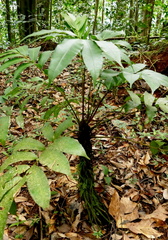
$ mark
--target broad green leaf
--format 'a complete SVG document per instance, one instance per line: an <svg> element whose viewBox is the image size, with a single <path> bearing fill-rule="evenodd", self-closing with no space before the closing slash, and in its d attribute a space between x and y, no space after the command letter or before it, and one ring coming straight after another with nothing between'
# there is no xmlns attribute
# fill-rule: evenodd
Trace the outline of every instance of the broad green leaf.
<svg viewBox="0 0 168 240"><path fill-rule="evenodd" d="M14 147L14 151L21 150L36 150L43 151L45 148L44 144L43 144L39 141L35 139L31 138L26 138L22 140Z"/></svg>
<svg viewBox="0 0 168 240"><path fill-rule="evenodd" d="M10 117L8 116L2 116L4 117L0 117L0 141L2 144L3 146L5 143L7 138L9 126L10 126Z"/></svg>
<svg viewBox="0 0 168 240"><path fill-rule="evenodd" d="M12 204L13 200L13 197L24 184L25 182L25 178L22 178L21 181L20 180L16 186L15 186L9 191L5 194L3 198L0 202L0 239L3 239L4 230L5 228L8 215L8 213Z"/></svg>
<svg viewBox="0 0 168 240"><path fill-rule="evenodd" d="M120 85L126 80L122 77L121 73L110 69L107 69L103 71L101 75L101 77L104 81L105 79L104 84L108 90L112 90L111 89Z"/></svg>
<svg viewBox="0 0 168 240"><path fill-rule="evenodd" d="M43 151L38 160L42 165L46 166L50 169L56 172L62 173L67 175L70 176L71 176L69 161L68 160L63 153L54 148L54 146L50 147L50 146Z"/></svg>
<svg viewBox="0 0 168 240"><path fill-rule="evenodd" d="M118 31L104 30L104 31L96 35L95 35L97 39L101 41L104 40L117 37L120 36L121 36L125 35L124 31Z"/></svg>
<svg viewBox="0 0 168 240"><path fill-rule="evenodd" d="M96 43L101 49L105 54L106 57L110 60L116 62L121 66L122 66L121 59L121 52L119 48L114 44L112 42L100 41L96 41Z"/></svg>
<svg viewBox="0 0 168 240"><path fill-rule="evenodd" d="M153 155L155 155L159 152L160 148L160 147L156 141L154 140L150 142L150 149Z"/></svg>
<svg viewBox="0 0 168 240"><path fill-rule="evenodd" d="M29 55L28 50L29 50L27 45L23 45L25 46L21 46L16 49L18 52L25 56L28 56Z"/></svg>
<svg viewBox="0 0 168 240"><path fill-rule="evenodd" d="M35 64L31 63L23 63L19 65L14 73L14 77L15 79L19 78L21 73L27 68Z"/></svg>
<svg viewBox="0 0 168 240"><path fill-rule="evenodd" d="M48 71L49 80L50 82L54 80L62 71L72 60L79 52L82 48L83 44L83 41L79 39L68 39L66 40L65 40L60 44L57 46L52 56L50 65Z"/></svg>
<svg viewBox="0 0 168 240"><path fill-rule="evenodd" d="M75 27L78 32L80 32L80 31L85 25L87 21L87 16L85 15L81 15L83 16L77 16L75 22L76 27Z"/></svg>
<svg viewBox="0 0 168 240"><path fill-rule="evenodd" d="M24 119L22 114L20 113L16 118L16 123L17 123L19 127L23 129L24 127Z"/></svg>
<svg viewBox="0 0 168 240"><path fill-rule="evenodd" d="M131 50L132 48L130 44L126 41L120 40L116 40L112 42L115 44L123 47L127 47L126 48Z"/></svg>
<svg viewBox="0 0 168 240"><path fill-rule="evenodd" d="M14 89L11 90L11 88L5 90L5 95L7 98L8 96L15 96L18 95L18 93L20 93L21 92L21 87L16 87ZM6 91L6 90L9 90L9 91ZM11 91L10 90L11 90Z"/></svg>
<svg viewBox="0 0 168 240"><path fill-rule="evenodd" d="M163 112L168 113L168 98L166 97L164 98L159 98L156 102L156 104L158 104L160 108Z"/></svg>
<svg viewBox="0 0 168 240"><path fill-rule="evenodd" d="M0 66L0 72L15 64L22 62L26 60L25 58L13 58L15 59L11 59L6 62Z"/></svg>
<svg viewBox="0 0 168 240"><path fill-rule="evenodd" d="M30 59L35 62L37 61L38 57L41 47L42 46L34 48L29 48L28 51Z"/></svg>
<svg viewBox="0 0 168 240"><path fill-rule="evenodd" d="M5 56L1 57L0 56L0 61L4 61L6 59L14 58L18 57L22 57L22 55L15 52L16 53L13 53L7 52Z"/></svg>
<svg viewBox="0 0 168 240"><path fill-rule="evenodd" d="M56 29L53 29L49 30L43 30L36 32L33 33L25 37L22 41L27 38L32 37L45 35L46 39L48 35L51 34L51 35L55 33L58 34L58 37L60 34L64 35L68 35L74 37L75 35L73 32L65 30ZM54 37L56 36L55 34Z"/></svg>
<svg viewBox="0 0 168 240"><path fill-rule="evenodd" d="M22 161L29 161L37 159L37 155L36 155L32 152L14 152L13 154L6 159L0 167L0 172L1 172L5 169L10 165L14 163L16 163Z"/></svg>
<svg viewBox="0 0 168 240"><path fill-rule="evenodd" d="M130 83L130 87L132 87L132 85L135 81L139 79L140 75L141 74L132 73L123 71L123 75L126 80Z"/></svg>
<svg viewBox="0 0 168 240"><path fill-rule="evenodd" d="M40 55L38 63L38 67L39 65L41 69L50 57L53 51L44 51L46 52L42 52Z"/></svg>
<svg viewBox="0 0 168 240"><path fill-rule="evenodd" d="M31 166L25 165L19 165L14 167L13 167L7 171L2 175L0 177L0 193L4 187L6 182L10 181L11 179L17 175L23 174L22 173L27 171L30 167Z"/></svg>
<svg viewBox="0 0 168 240"><path fill-rule="evenodd" d="M155 72L151 70L146 70L148 69L141 71L141 78L145 80L151 89L152 91L152 93L161 85L168 87L168 77L162 74Z"/></svg>
<svg viewBox="0 0 168 240"><path fill-rule="evenodd" d="M144 95L144 102L146 106L152 106L154 102L155 98L153 95L147 92L145 92Z"/></svg>
<svg viewBox="0 0 168 240"><path fill-rule="evenodd" d="M29 169L29 174L27 177L27 184L29 192L33 199L38 205L44 209L48 208L49 206L51 195L51 193L47 177L41 169L41 168L35 165Z"/></svg>
<svg viewBox="0 0 168 240"><path fill-rule="evenodd" d="M89 159L88 156L87 156L85 151L81 144L76 140L72 138L68 137L60 137L56 139L55 138L54 143L52 143L49 147L52 149L57 149L58 151L70 154L81 156L85 157Z"/></svg>
<svg viewBox="0 0 168 240"><path fill-rule="evenodd" d="M146 108L146 112L149 122L151 122L155 116L157 111L157 108L153 106L147 105Z"/></svg>
<svg viewBox="0 0 168 240"><path fill-rule="evenodd" d="M76 23L75 22L76 18L73 14L67 13L69 14L63 13L61 13L62 16L67 23L71 28L76 29Z"/></svg>
<svg viewBox="0 0 168 240"><path fill-rule="evenodd" d="M138 63L136 64L132 64L132 65L125 68L124 67L124 72L135 73L137 73L145 68L147 66L144 64Z"/></svg>
<svg viewBox="0 0 168 240"><path fill-rule="evenodd" d="M9 180L11 181L6 182L3 188L1 189L0 194L0 202L1 200L7 192L11 190L22 178L20 176L16 176L14 177L13 177Z"/></svg>
<svg viewBox="0 0 168 240"><path fill-rule="evenodd" d="M65 121L58 125L58 126L54 133L54 138L58 138L64 131L73 125L72 119L70 118L66 119Z"/></svg>
<svg viewBox="0 0 168 240"><path fill-rule="evenodd" d="M42 133L47 140L49 141L53 141L54 133L52 126L48 123L47 124L46 123L42 129Z"/></svg>
<svg viewBox="0 0 168 240"><path fill-rule="evenodd" d="M103 62L103 58L101 49L95 44L96 43L90 40L83 40L84 45L83 47L82 54L83 60L86 66L86 67L90 73L93 79L94 86L95 84L96 86L96 81L100 74L100 72L102 68Z"/></svg>
<svg viewBox="0 0 168 240"><path fill-rule="evenodd" d="M141 103L140 97L135 93L131 91L128 91L129 94L132 100L135 104L137 106L139 106Z"/></svg>

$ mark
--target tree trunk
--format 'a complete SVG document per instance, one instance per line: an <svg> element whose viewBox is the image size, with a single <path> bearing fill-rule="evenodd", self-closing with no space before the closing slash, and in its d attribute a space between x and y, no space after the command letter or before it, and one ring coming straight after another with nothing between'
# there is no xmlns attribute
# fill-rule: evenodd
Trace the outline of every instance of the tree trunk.
<svg viewBox="0 0 168 240"><path fill-rule="evenodd" d="M35 14L36 10L36 0L17 0L17 8L18 18L20 22L19 27L20 37L21 39L32 33L36 31L36 18Z"/></svg>
<svg viewBox="0 0 168 240"><path fill-rule="evenodd" d="M93 34L96 34L97 24L98 11L99 7L99 0L95 0L95 12L94 16L93 29Z"/></svg>
<svg viewBox="0 0 168 240"><path fill-rule="evenodd" d="M8 40L11 44L12 41L12 38L11 25L10 11L10 7L9 0L6 0L6 21L8 33Z"/></svg>
<svg viewBox="0 0 168 240"><path fill-rule="evenodd" d="M143 37L144 35L147 44L149 43L149 39L150 35L151 27L153 15L154 6L155 2L155 0L146 0L144 15L143 19L143 23L146 25L143 30L142 35Z"/></svg>

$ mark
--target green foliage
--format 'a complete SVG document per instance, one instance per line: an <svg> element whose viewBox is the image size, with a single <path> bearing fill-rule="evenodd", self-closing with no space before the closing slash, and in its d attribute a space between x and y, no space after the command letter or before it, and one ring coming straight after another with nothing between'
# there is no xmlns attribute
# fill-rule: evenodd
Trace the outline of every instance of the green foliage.
<svg viewBox="0 0 168 240"><path fill-rule="evenodd" d="M0 174L1 172L0 181L0 223L1 221L0 230L0 239L2 239L4 227L5 227L6 223L7 216L13 201L13 197L22 186L27 182L28 190L34 201L41 207L45 209L49 207L50 199L51 195L50 188L47 177L44 172L40 166L44 166L50 169L61 173L66 174L72 178L70 170L69 161L63 153L78 154L82 156L87 157L85 152L83 148L78 141L68 137L60 137L61 133L65 130L65 126L69 127L71 123L67 120L64 126L62 122L62 127L57 131L51 131L50 127L50 135L51 139L55 139L55 141L46 147L39 141L35 139L30 138L26 138L22 140L17 144L13 148L13 152L3 163L0 167ZM27 161L33 161L34 164L31 166L28 164L21 164ZM51 137L51 133L54 135ZM57 134L59 136L57 139ZM35 153L30 151L35 151ZM45 136L46 134L44 130Z"/></svg>
<svg viewBox="0 0 168 240"><path fill-rule="evenodd" d="M1 54L0 59L2 63L0 67L0 71L4 71L11 66L14 66L13 79L13 85L7 89L1 99L2 104L9 98L15 98L16 102L20 108L20 112L16 120L22 128L24 125L23 112L29 99L35 97L26 92L30 88L34 88L31 84L25 85L20 79L21 73L28 67L33 66L38 68L44 72L48 78L44 80L40 78L34 78L35 88L35 92L40 88L44 89L54 86L56 90L60 92L64 98L63 102L53 106L48 106L44 113L43 118L46 122L42 128L42 132L47 141L52 142L46 146L38 140L31 138L26 138L20 141L13 149L12 155L8 157L0 167L2 185L0 184L1 189L0 208L0 222L2 222L0 229L1 239L6 221L8 212L13 201L13 195L27 182L29 192L36 203L43 208L48 208L51 194L49 188L48 181L41 167L44 166L54 171L63 173L71 177L69 163L64 153L78 155L88 159L85 151L78 141L69 137L60 136L66 129L72 126L72 119L67 119L55 131L47 121L52 115L56 118L63 108L68 106L78 125L82 119L89 123L93 118L99 109L106 94L95 105L95 99L90 99L90 93L94 90L99 97L100 86L107 87L107 92L116 88L125 82L129 82L130 86L137 80L144 79L151 89L152 93L161 85L168 86L168 77L147 69L144 70L145 64L131 64L130 60L122 46L129 48L129 44L122 42L115 43L103 40L114 35L113 32L108 31L89 39L87 21L86 17L76 17L64 14L65 20L72 29L72 31L52 30L44 30L29 36L40 36L44 38L50 36L55 37L59 35L68 35L74 38L64 39L56 48L53 52L49 51L44 53L40 53L40 48L29 48L25 45ZM71 104L75 100L68 97L63 89L55 85L54 79L72 62L75 57L81 58L83 71L80 71L82 83L82 92L81 96L82 102L82 113L76 112ZM129 91L130 99L124 106L126 111L136 108L140 109L145 106L146 116L152 121L156 113L158 106L163 111L167 112L167 98L163 98L156 100L152 94L146 93L142 96L139 96L133 92ZM5 143L10 122L9 116L0 117L0 130L3 130L0 137L2 144L6 144ZM90 80L90 90L89 94L85 96L85 85ZM16 166L19 162L30 161L34 166L24 165ZM105 65L106 61L110 62L112 69L107 70ZM46 98L42 99L41 107L49 100ZM46 61L49 61L49 66L46 72L45 68ZM90 73L90 78L86 80L86 71ZM19 99L24 99L20 105ZM85 111L88 105L89 108L86 114ZM130 66L124 68L125 63Z"/></svg>

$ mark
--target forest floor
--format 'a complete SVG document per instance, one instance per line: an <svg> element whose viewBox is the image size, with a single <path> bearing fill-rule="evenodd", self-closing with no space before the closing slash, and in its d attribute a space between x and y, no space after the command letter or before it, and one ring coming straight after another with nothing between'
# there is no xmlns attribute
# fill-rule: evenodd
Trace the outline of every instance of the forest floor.
<svg viewBox="0 0 168 240"><path fill-rule="evenodd" d="M42 209L35 204L28 192L26 187L22 187L15 197L15 202L17 206L17 214L9 214L3 240L21 239L26 240L54 240L58 239L83 240L97 239L116 240L147 240L149 239L168 240L168 155L160 151L156 155L152 155L150 149L150 142L153 140L165 140L164 136L167 134L166 142L168 138L168 121L167 116L158 112L155 120L151 123L145 124L145 115L138 110L132 112L124 115L117 112L111 111L112 107L121 105L124 101L128 94L124 85L119 88L115 98L112 93L109 93L97 117L102 116L107 120L94 130L94 136L92 140L94 153L95 190L100 194L102 200L107 207L111 216L115 219L116 225L111 224L110 228L105 227L101 229L96 226L90 226L88 222L88 217L80 200L78 192L77 181L68 179L65 175L49 171L45 172L49 180L52 193L50 208L46 210ZM37 117L41 115L39 103L43 97L54 98L56 102L62 101L59 94L50 90L39 94L36 99L31 99L27 104L24 112L25 122L24 128L19 127L15 119L18 106L14 106L15 112L11 121L10 132L10 137L5 147L0 145L0 164L6 159L5 151L9 153L13 143L24 136L34 137L40 140L39 130L42 126L36 122ZM168 45L157 51L153 49L149 52L140 51L133 55L132 59L136 62L146 63L148 67L168 75ZM69 89L68 92L78 91L76 85L66 84L69 77L69 68L63 72L59 79L61 86ZM78 158L71 156L70 161L71 170L75 177L77 170ZM0 74L0 94L2 94L7 85L5 74ZM134 87L135 92L145 91L146 86L138 82ZM167 90L161 88L155 92L155 97L165 96ZM26 81L27 77L36 74L29 69L22 78ZM8 100L7 105L13 107L13 102ZM71 129L71 136L75 137L75 130Z"/></svg>

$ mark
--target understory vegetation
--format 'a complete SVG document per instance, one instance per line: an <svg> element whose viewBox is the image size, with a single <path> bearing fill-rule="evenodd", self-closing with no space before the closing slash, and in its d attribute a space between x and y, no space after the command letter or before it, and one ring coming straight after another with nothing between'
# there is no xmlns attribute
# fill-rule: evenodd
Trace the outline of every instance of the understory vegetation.
<svg viewBox="0 0 168 240"><path fill-rule="evenodd" d="M137 57L132 51L131 45L127 41L115 40L108 40L123 34L123 32L106 30L96 35L91 35L89 31L88 20L85 15L76 17L71 14L62 14L65 20L69 30L52 29L40 31L27 36L34 42L28 45L23 44L16 48L10 49L0 54L1 89L0 104L0 137L2 161L0 167L0 239L11 234L14 239L47 239L48 234L54 239L95 239L93 238L126 240L133 239L166 239L168 233L166 229L167 225L168 207L167 203L168 195L167 186L168 172L167 168L168 136L168 99L167 95L168 83L168 77L149 68L148 64L134 61ZM57 46L52 50L42 51L38 44L40 39L46 39L55 42Z"/></svg>

